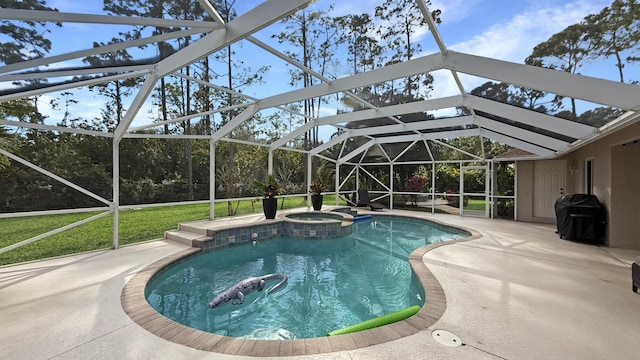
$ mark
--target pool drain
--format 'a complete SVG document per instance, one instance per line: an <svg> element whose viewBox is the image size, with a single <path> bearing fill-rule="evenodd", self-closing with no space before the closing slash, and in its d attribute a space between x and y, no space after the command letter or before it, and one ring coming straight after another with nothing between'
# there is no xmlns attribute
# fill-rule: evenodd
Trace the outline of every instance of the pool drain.
<svg viewBox="0 0 640 360"><path fill-rule="evenodd" d="M461 339L456 335L452 333L445 330L434 330L432 333L433 338L439 343L446 346L451 347L458 347L463 345Z"/></svg>

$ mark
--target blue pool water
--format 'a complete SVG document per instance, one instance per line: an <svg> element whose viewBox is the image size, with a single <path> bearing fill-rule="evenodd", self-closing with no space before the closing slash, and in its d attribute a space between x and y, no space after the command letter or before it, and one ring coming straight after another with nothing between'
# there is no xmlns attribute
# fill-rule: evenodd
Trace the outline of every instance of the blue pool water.
<svg viewBox="0 0 640 360"><path fill-rule="evenodd" d="M196 255L174 266L154 278L146 288L146 298L150 305L165 316L190 327L226 336L259 339L298 339L324 336L330 331L415 305L424 305L424 292L410 269L407 256L417 248L427 244L466 236L466 233L436 226L424 221L395 217L375 217L370 221L355 223L352 234L342 238L326 240L303 240L282 238ZM264 291L248 293L242 305L233 305L229 302L211 310L207 305L217 294L244 279L276 272L286 274L289 281L284 287L270 294ZM267 288L277 284L275 280L267 283Z"/></svg>

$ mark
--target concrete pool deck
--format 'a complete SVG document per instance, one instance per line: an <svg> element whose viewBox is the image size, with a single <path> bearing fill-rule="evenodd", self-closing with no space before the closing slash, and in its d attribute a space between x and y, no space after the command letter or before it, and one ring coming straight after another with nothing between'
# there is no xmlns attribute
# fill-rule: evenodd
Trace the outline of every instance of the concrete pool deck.
<svg viewBox="0 0 640 360"><path fill-rule="evenodd" d="M554 232L556 226L446 215L384 210L385 213L418 215L447 224L473 229L481 234L480 238L439 247L426 253L421 259L439 282L446 296L446 309L440 318L426 330L395 340L359 349L289 357L293 359L533 359L630 359L638 356L637 340L640 335L640 295L631 292L630 265L640 251L609 248L560 240ZM188 246L174 241L158 240L111 250L100 251L10 266L0 267L0 359L240 359L249 357L227 355L199 350L162 339L139 326L124 312L120 299L122 290L129 280L147 266L165 257L184 251ZM445 330L458 336L465 346L447 347L433 339L432 330ZM228 220L232 222L260 221L260 216L249 216Z"/></svg>

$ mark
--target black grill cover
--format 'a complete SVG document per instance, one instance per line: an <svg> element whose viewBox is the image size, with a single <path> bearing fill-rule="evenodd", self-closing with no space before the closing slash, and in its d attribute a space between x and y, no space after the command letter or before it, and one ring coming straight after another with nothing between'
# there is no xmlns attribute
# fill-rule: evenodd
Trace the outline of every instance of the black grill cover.
<svg viewBox="0 0 640 360"><path fill-rule="evenodd" d="M589 241L593 242L597 241L604 235L605 213L604 208L595 195L586 194L566 194L555 201L555 209L558 233L561 238L575 240Z"/></svg>

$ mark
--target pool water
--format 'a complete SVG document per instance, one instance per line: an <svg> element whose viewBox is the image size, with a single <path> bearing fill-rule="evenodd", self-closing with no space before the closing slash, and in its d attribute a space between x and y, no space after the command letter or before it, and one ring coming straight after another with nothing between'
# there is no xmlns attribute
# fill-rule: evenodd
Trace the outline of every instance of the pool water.
<svg viewBox="0 0 640 360"><path fill-rule="evenodd" d="M334 330L414 305L424 305L424 292L410 269L407 256L417 248L427 244L466 236L464 232L430 226L428 222L410 219L378 217L372 220L355 224L351 235L342 238L326 240L305 240L282 238L196 255L170 268L153 279L146 288L145 295L150 305L164 316L190 327L226 336L256 339L294 339L320 337ZM212 309L207 304L219 293L247 277L260 276L276 272L288 275L288 281L285 286L270 294L255 291L246 295L243 304L233 306L230 302ZM278 280L267 282L266 289L276 284Z"/></svg>

